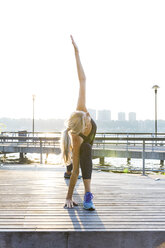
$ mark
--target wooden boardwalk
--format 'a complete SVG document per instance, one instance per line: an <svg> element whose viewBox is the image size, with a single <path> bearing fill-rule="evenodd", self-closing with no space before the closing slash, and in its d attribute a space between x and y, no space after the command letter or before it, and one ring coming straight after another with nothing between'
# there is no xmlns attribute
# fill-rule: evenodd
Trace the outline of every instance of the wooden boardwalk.
<svg viewBox="0 0 165 248"><path fill-rule="evenodd" d="M111 234L115 232L122 233L139 232L144 234L144 232L156 232L157 234L153 246L140 246L143 247L165 247L160 245L165 241L165 176L145 176L137 175L118 174L103 172L93 171L92 180L92 192L94 195L94 202L96 207L96 211L91 212L84 210L82 206L84 191L82 179L78 180L73 197L75 201L79 203L79 206L72 209L67 209L63 208L69 180L63 178L65 167L56 165L52 166L38 165L15 165L0 167L0 247L5 248L11 248L4 245L7 233L14 233L18 232L31 233L44 232L48 233L55 232L59 235L65 233L81 233L91 232L91 238L94 233ZM103 246L104 247L121 247L119 245L113 246ZM164 238L159 237L158 233L162 233ZM58 247L65 247L63 243L63 246L58 245ZM97 247L96 245L86 247ZM160 181L155 179L159 177ZM24 245L22 247L31 247ZM52 248L57 246L48 246ZM130 247L124 245L122 247ZM141 247L135 245L134 247ZM66 247L72 247L67 245Z"/></svg>

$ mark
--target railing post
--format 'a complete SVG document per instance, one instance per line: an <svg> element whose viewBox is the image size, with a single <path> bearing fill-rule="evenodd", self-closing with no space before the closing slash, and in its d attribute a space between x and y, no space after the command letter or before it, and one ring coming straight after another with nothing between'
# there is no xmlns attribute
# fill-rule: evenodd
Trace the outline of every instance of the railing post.
<svg viewBox="0 0 165 248"><path fill-rule="evenodd" d="M143 164L143 176L145 176L145 140L143 140L143 150L142 154Z"/></svg>
<svg viewBox="0 0 165 248"><path fill-rule="evenodd" d="M105 148L105 132L103 136L104 137L103 148L104 150Z"/></svg>
<svg viewBox="0 0 165 248"><path fill-rule="evenodd" d="M129 136L127 132L127 152L128 150L128 140Z"/></svg>
<svg viewBox="0 0 165 248"><path fill-rule="evenodd" d="M41 165L43 161L42 158L42 139L40 137L40 163Z"/></svg>
<svg viewBox="0 0 165 248"><path fill-rule="evenodd" d="M152 151L154 150L153 146L154 147L153 145L154 141L152 139ZM152 138L154 138L154 135L152 133Z"/></svg>
<svg viewBox="0 0 165 248"><path fill-rule="evenodd" d="M135 140L134 141L134 147L135 145ZM135 139L135 134L134 133L134 137Z"/></svg>

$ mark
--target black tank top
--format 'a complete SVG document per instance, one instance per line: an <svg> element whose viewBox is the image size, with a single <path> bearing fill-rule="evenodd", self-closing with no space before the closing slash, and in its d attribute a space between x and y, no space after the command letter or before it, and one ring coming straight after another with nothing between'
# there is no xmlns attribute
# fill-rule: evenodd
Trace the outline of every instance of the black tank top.
<svg viewBox="0 0 165 248"><path fill-rule="evenodd" d="M82 142L84 143L88 143L92 145L93 145L94 140L97 128L96 124L91 117L91 121L92 127L91 131L88 136L86 136L81 133L80 132L79 136L82 137L84 141Z"/></svg>

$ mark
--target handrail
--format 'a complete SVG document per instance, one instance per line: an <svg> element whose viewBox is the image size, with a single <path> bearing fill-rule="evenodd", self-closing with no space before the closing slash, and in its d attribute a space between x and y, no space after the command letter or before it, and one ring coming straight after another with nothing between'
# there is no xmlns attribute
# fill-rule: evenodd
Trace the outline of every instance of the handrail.
<svg viewBox="0 0 165 248"><path fill-rule="evenodd" d="M142 140L149 141L165 141L165 137L97 137L96 135L95 140L95 141L100 140L108 141L109 140L116 140L118 141L123 140L128 141L126 140L135 141L144 141ZM0 134L0 140L25 140L25 141L29 140L40 141L38 140L49 141L56 141L60 140L60 137L41 137L25 136L20 136L16 137L8 136L1 136Z"/></svg>
<svg viewBox="0 0 165 248"><path fill-rule="evenodd" d="M147 132L149 133L141 132L134 132L136 133L132 132L97 132L96 136L97 135L165 135L165 133L162 132L155 134L155 132ZM34 132L34 136L36 134L61 134L62 132L63 131L47 132L43 132L37 131L39 132ZM24 131L25 130L21 131L21 130L19 131L4 131L0 133L3 135L8 133L11 134L19 134L19 133ZM33 132L25 131L26 134L33 134Z"/></svg>
<svg viewBox="0 0 165 248"><path fill-rule="evenodd" d="M5 134L9 133L12 134L10 133L17 134L18 133L19 134L21 132L25 132L27 134L33 134L33 132L26 131L22 130L24 131L19 130L21 131L5 131L1 132L1 134ZM61 131L56 132L58 131L52 132L43 132L37 131L39 132L34 132L34 134L41 134L39 133L44 134L61 134Z"/></svg>
<svg viewBox="0 0 165 248"><path fill-rule="evenodd" d="M29 140L38 141L42 140L43 141L57 141L61 138L59 137L41 137L25 136L20 136L16 137L8 136L0 136L0 140L24 140L22 141L26 140L25 141Z"/></svg>

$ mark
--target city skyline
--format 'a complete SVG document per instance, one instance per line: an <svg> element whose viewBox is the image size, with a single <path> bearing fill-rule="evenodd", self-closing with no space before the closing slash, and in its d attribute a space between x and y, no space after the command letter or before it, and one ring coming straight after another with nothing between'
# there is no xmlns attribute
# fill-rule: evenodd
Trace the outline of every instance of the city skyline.
<svg viewBox="0 0 165 248"><path fill-rule="evenodd" d="M155 133L155 121L153 120L138 120L134 121L128 120L123 121L117 120L103 121L95 120L95 121L97 125L97 132L146 132ZM0 118L0 134L1 132L5 132L26 131L33 132L33 130L32 119L14 119L6 118L4 119ZM65 129L64 120L65 119L49 119L45 120L41 119L36 119L35 122L35 132L56 132L61 131ZM158 120L158 133L163 132L165 132L165 120Z"/></svg>
<svg viewBox="0 0 165 248"><path fill-rule="evenodd" d="M124 121L142 121L151 120L155 121L155 119L149 119L141 120L143 119L138 119L137 116L136 112L130 111L132 112L117 112L114 114L118 117L117 118L113 118L113 114L111 110L105 109L101 109L97 110L95 109L91 109L89 108L88 110L92 118L96 120L99 120L98 117L98 112L105 112L105 111L110 113L110 117L109 119L105 118L100 118L100 122L101 121L120 121L119 118L119 114L124 114L123 122ZM34 118L37 120L66 120L67 118L68 117L58 118L60 117L54 118L56 117L52 118L52 117L50 118ZM16 118L10 117L0 117L0 119L29 119L33 120L33 116L29 117L20 117ZM159 118L158 118L158 120L164 120ZM0 124L2 124L1 122Z"/></svg>
<svg viewBox="0 0 165 248"><path fill-rule="evenodd" d="M104 109L95 110L97 109L91 109L89 108L88 110L91 115L91 117L95 119L95 120L99 120L102 121L100 120L107 121L115 120L117 119L112 118L111 111L112 110ZM128 118L126 118L126 113L124 112L117 112L118 116L117 120L124 121L125 120L135 121L136 119L136 112L128 112Z"/></svg>

